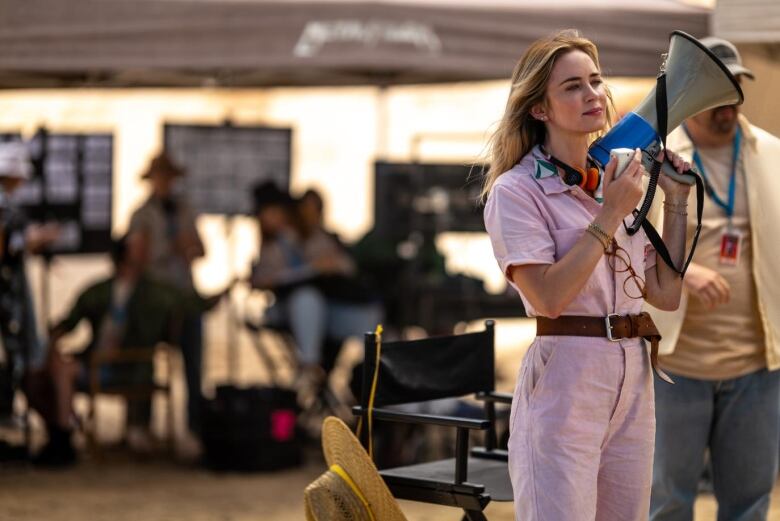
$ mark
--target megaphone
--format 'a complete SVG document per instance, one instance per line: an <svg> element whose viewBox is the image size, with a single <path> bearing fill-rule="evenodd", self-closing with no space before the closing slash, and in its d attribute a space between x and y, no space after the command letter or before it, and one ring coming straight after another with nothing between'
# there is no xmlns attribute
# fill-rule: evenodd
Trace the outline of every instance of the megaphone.
<svg viewBox="0 0 780 521"><path fill-rule="evenodd" d="M744 98L740 85L721 60L696 39L681 31L673 31L670 36L670 46L655 87L640 104L605 135L593 143L589 149L589 157L603 169L609 160L611 151L620 156L620 149L640 149L642 153L642 164L650 174L646 196L631 225L626 227L628 234L633 235L640 227L644 228L655 249L667 265L681 276L685 273L694 253L701 227L701 217L703 206L703 187L701 179L695 172L678 173L666 158L659 162L654 160L666 142L667 133L677 127L686 119L705 110L724 105L742 104ZM697 217L698 223L689 255L680 269L675 266L661 238L646 218L652 204L660 172L684 183L697 185Z"/></svg>
<svg viewBox="0 0 780 521"><path fill-rule="evenodd" d="M649 171L667 133L672 131L686 119L703 111L719 106L741 104L744 98L740 85L724 64L708 49L693 37L682 31L673 31L670 37L670 45L663 71L665 76L666 120L665 128L659 128L659 116L657 108L657 87L653 89L637 107L623 118L605 135L593 143L589 150L590 157L603 169L609 160L611 150L620 148L641 149L643 158L643 165ZM668 161L664 161L661 172L683 183L692 184L696 181L692 175L680 175ZM664 117L661 113L661 124Z"/></svg>

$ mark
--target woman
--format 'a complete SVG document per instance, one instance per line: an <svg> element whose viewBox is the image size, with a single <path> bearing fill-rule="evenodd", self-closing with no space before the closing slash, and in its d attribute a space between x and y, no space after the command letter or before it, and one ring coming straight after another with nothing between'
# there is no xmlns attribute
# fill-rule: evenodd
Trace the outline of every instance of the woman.
<svg viewBox="0 0 780 521"><path fill-rule="evenodd" d="M611 96L601 77L596 46L573 31L565 31L533 43L516 66L505 114L492 140L490 163L484 190L486 196L485 221L498 263L508 280L519 291L529 316L537 316L537 336L525 357L514 396L510 425L509 460L517 520L600 520L631 521L648 517L655 421L651 361L640 336L650 336L655 329L647 315L639 316L643 299L663 310L677 309L681 292L681 278L656 257L643 232L630 236L623 230L644 191L639 153L617 179L614 159L601 173L587 162L588 143L610 125L613 108ZM685 206L689 188L663 175L658 183L665 195L663 238L675 263L681 266L685 243ZM689 168L677 155L666 153L679 172ZM587 180L580 185L570 185L572 173Z"/></svg>

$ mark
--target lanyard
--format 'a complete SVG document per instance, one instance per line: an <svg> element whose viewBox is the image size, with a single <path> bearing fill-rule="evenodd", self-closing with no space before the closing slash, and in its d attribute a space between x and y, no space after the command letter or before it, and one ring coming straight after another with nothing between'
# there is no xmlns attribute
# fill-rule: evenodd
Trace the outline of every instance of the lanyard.
<svg viewBox="0 0 780 521"><path fill-rule="evenodd" d="M736 186L736 175L742 136L741 128L738 125L734 138L733 144L732 163L731 172L728 190L728 202L726 203L717 195L709 181L700 157L698 151L694 148L693 160L704 181L705 189L707 193L719 207L723 209L729 219L732 218L734 210Z"/></svg>

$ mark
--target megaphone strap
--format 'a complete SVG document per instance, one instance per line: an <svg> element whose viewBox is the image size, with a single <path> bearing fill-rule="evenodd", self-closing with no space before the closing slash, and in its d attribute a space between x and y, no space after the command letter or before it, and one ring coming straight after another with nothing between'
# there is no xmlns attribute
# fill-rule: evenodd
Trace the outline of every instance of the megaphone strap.
<svg viewBox="0 0 780 521"><path fill-rule="evenodd" d="M658 178L660 175L662 164L654 157L652 166L649 173L649 181L646 194L639 211L635 214L635 218L632 224L626 228L626 232L630 235L637 233L645 220L648 213L651 208L657 186ZM655 100L658 134L662 142L664 151L666 146L668 115L668 105L666 91L666 75L663 71L657 78L655 96Z"/></svg>
<svg viewBox="0 0 780 521"><path fill-rule="evenodd" d="M646 217L652 205L662 166L662 162L653 157L653 164L649 173L650 175L646 196L639 210L634 210L634 222L629 226L623 225L629 235L634 235L640 228L644 229L648 238L658 254L669 268L683 277L691 261L697 245L701 229L701 222L703 210L704 186L701 177L692 170L685 172L695 178L697 202L697 225L690 251L681 269L676 267L661 237ZM658 127L658 133L665 151L666 147L668 116L668 107L666 91L666 73L660 73L657 79L655 102Z"/></svg>
<svg viewBox="0 0 780 521"><path fill-rule="evenodd" d="M677 269L672 260L667 248L661 237L655 228L648 220L645 219L640 223L648 238L658 254L666 264L682 278L687 270L697 246L702 226L701 219L703 208L703 197L704 189L701 177L694 173L690 173L695 177L697 196L697 224L689 253L681 269Z"/></svg>

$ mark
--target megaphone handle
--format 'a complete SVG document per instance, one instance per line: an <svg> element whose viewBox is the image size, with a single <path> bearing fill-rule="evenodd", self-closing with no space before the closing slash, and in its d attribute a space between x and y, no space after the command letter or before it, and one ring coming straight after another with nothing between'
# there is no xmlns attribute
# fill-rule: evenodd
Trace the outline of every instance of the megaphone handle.
<svg viewBox="0 0 780 521"><path fill-rule="evenodd" d="M631 236L637 233L645 220L653 202L657 185L661 170L662 163L654 160L649 172L649 180L645 197L639 210L636 212L634 220L630 226L626 227L626 231L630 237Z"/></svg>
<svg viewBox="0 0 780 521"><path fill-rule="evenodd" d="M688 173L681 174L677 172L672 163L665 158L664 158L661 169L661 173L670 177L676 181L685 184L693 186L695 183L695 176ZM655 162L653 157L646 151L643 151L643 155L642 162L645 169L650 172Z"/></svg>

